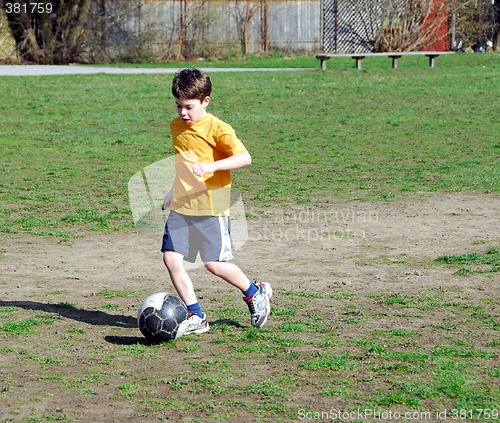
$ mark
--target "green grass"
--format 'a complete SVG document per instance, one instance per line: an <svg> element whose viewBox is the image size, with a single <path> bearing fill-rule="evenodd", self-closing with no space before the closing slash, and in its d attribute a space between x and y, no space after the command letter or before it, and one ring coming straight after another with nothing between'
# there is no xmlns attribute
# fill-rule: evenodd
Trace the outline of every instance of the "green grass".
<svg viewBox="0 0 500 423"><path fill-rule="evenodd" d="M126 291L114 290L106 289L95 293L99 296L106 299L116 298L129 297L135 297L137 294L137 292L132 290L130 291Z"/></svg>
<svg viewBox="0 0 500 423"><path fill-rule="evenodd" d="M449 255L441 256L435 259L436 262L455 267L460 266L456 273L458 275L499 272L500 268L500 249L491 246L485 253L467 253L459 255Z"/></svg>
<svg viewBox="0 0 500 423"><path fill-rule="evenodd" d="M14 335L29 335L35 333L35 326L39 325L40 322L37 319L31 318L25 320L6 323L0 326L0 331L8 333Z"/></svg>
<svg viewBox="0 0 500 423"><path fill-rule="evenodd" d="M8 311L7 313L1 313L4 307L0 307L0 315L18 317L5 323L0 323L0 334L5 333L13 335L32 335L38 333L38 325L50 324L60 318L57 314L40 312L33 313L29 317L21 316L21 308L6 307ZM16 309L12 312L9 310Z"/></svg>
<svg viewBox="0 0 500 423"><path fill-rule="evenodd" d="M253 166L234 172L235 186L241 191L248 210L258 210L269 205L306 204L312 207L324 207L336 198L363 200L392 200L423 191L498 192L500 179L498 131L498 99L500 91L496 82L499 54L440 56L434 70L416 58L404 58L398 71L391 70L383 57L375 59L360 72L354 69L351 59L330 61L332 70L230 73L212 73L214 89L210 111L233 125L253 156ZM129 178L144 167L172 154L168 124L176 112L168 88L172 75L86 75L82 76L0 77L2 128L0 134L2 165L0 172L0 231L6 234L25 233L63 237L79 236L80 231L113 231L133 227L128 201L127 185ZM254 58L264 64L315 62L311 57L290 60Z"/></svg>

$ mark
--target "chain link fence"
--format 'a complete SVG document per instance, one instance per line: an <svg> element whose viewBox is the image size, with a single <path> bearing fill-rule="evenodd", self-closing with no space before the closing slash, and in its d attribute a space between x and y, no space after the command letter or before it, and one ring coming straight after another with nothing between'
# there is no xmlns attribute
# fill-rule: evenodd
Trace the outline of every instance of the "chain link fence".
<svg viewBox="0 0 500 423"><path fill-rule="evenodd" d="M498 49L498 38L500 26L500 0L477 0L471 1L451 0L321 0L322 16L322 33L321 51L331 53L355 53L370 52L380 48L378 41L386 39L397 39L397 35L401 35L401 45L406 41L405 36L413 35L401 30L411 22L411 29L421 33L416 35L417 44L413 47L440 46L439 50L445 50L449 47L455 49L459 45L466 51L482 48ZM420 17L412 12L415 6L421 9L430 8L432 13ZM395 47L405 47L400 45Z"/></svg>

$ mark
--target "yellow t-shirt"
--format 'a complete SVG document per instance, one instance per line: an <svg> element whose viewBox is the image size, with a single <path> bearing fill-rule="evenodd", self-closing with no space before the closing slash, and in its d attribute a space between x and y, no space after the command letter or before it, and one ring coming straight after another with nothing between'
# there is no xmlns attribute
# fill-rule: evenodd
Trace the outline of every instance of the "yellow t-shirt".
<svg viewBox="0 0 500 423"><path fill-rule="evenodd" d="M173 196L170 209L179 213L192 216L228 216L230 211L231 174L227 169L199 177L194 174L192 168L196 163L205 162L214 162L248 150L237 137L233 128L228 124L209 113L189 127L185 125L180 117L175 118L170 125L176 157L175 165L176 173Z"/></svg>

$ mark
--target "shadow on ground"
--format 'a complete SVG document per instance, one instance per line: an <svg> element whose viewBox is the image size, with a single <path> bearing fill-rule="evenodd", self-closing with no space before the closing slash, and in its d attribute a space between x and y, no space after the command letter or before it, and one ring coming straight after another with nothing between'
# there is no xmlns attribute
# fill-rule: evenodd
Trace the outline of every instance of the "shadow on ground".
<svg viewBox="0 0 500 423"><path fill-rule="evenodd" d="M115 315L106 313L101 311L80 309L63 305L37 302L31 301L6 301L0 300L0 307L18 307L28 310L32 310L58 314L62 317L82 322L93 325L101 325L114 326L126 328L137 328L137 319L131 316Z"/></svg>

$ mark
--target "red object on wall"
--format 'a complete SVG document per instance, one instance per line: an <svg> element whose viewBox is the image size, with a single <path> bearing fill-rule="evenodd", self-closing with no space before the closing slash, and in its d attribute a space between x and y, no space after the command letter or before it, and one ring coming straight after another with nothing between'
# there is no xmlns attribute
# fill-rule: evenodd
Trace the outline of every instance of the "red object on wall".
<svg viewBox="0 0 500 423"><path fill-rule="evenodd" d="M422 19L420 31L422 35L423 41L420 50L425 51L445 51L449 50L449 26L448 17L449 15L448 0L430 0L431 6L430 4L431 10Z"/></svg>

